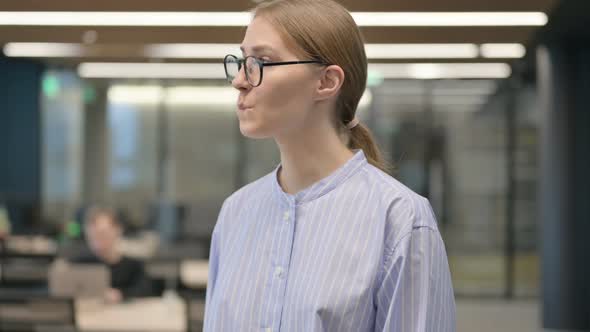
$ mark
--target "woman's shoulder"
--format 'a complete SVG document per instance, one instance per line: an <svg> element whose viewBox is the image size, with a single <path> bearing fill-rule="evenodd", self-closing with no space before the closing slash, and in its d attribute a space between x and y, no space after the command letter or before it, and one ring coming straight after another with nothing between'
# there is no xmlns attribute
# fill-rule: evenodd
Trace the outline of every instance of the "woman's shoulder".
<svg viewBox="0 0 590 332"><path fill-rule="evenodd" d="M386 198L393 199L413 199L424 198L418 194L394 177L378 168L368 163L363 169L363 176L367 182L371 184L375 189L380 191L384 194Z"/></svg>
<svg viewBox="0 0 590 332"><path fill-rule="evenodd" d="M274 171L258 179L243 186L235 191L229 196L225 200L223 204L224 206L227 205L239 204L244 203L244 201L258 200L261 197L268 194L269 191L272 190L273 180L275 175Z"/></svg>
<svg viewBox="0 0 590 332"><path fill-rule="evenodd" d="M399 242L408 235L419 229L438 232L437 222L429 201L424 197L415 192L390 175L369 164L364 170L365 181L369 183L374 190L378 190L378 194L383 218L383 227L385 246L389 252L392 252Z"/></svg>
<svg viewBox="0 0 590 332"><path fill-rule="evenodd" d="M266 199L273 189L272 187L273 183L272 183L274 172L266 175L236 190L223 201L215 227L214 232L223 232L220 230L228 228L222 225L232 220L244 210L256 205L255 203L260 201Z"/></svg>
<svg viewBox="0 0 590 332"><path fill-rule="evenodd" d="M412 228L425 226L427 227L436 228L436 219L432 210L429 200L415 192L394 177L371 165L367 165L365 169L365 176L380 193L382 203L387 210L387 216L390 221L397 223L404 220L407 227Z"/></svg>

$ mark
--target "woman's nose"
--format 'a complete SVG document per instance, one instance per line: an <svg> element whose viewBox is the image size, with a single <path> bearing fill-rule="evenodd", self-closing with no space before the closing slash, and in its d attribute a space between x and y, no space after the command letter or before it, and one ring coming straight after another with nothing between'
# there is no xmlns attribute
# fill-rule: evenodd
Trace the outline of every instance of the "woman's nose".
<svg viewBox="0 0 590 332"><path fill-rule="evenodd" d="M246 77L245 72L245 66L242 66L235 77L234 78L231 83L233 87L239 90L249 88L249 84Z"/></svg>

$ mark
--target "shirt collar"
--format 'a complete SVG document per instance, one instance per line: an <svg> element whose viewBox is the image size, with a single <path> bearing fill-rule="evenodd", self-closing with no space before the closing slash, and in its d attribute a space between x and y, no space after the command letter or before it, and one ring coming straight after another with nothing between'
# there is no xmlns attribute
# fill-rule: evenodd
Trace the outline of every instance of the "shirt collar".
<svg viewBox="0 0 590 332"><path fill-rule="evenodd" d="M273 185L275 193L283 203L290 205L294 203L297 205L312 201L322 196L336 188L347 179L358 171L367 161L363 151L359 148L355 153L346 163L326 177L311 185L295 194L289 194L284 192L279 183L278 178L278 173L281 167L281 163L276 167L273 173Z"/></svg>

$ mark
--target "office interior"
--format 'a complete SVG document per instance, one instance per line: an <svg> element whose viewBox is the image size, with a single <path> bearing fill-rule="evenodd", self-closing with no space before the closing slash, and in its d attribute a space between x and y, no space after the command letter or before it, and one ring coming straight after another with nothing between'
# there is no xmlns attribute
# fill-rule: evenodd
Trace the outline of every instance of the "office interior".
<svg viewBox="0 0 590 332"><path fill-rule="evenodd" d="M240 134L235 113L237 92L225 80L222 58L227 53L241 54L238 47L247 24L247 11L260 0L168 1L143 0L87 2L60 0L0 2L0 152L0 331L202 331L210 238L222 201L240 187L272 171L281 160L273 140L250 140ZM590 331L590 240L590 98L590 2L583 0L521 0L465 1L461 0L371 1L341 0L353 14L379 12L389 15L384 19L355 17L365 38L369 67L367 87L356 114L372 131L393 168L392 176L431 201L447 250L457 304L457 331ZM49 294L48 271L57 259L75 254L85 245L83 215L95 203L114 208L125 229L119 247L129 256L142 261L155 287L151 296L111 305ZM189 22L162 19L162 13L191 14ZM145 15L137 21L114 18L113 12ZM236 14L228 21L223 18L229 12ZM89 13L106 15L95 20Z"/></svg>

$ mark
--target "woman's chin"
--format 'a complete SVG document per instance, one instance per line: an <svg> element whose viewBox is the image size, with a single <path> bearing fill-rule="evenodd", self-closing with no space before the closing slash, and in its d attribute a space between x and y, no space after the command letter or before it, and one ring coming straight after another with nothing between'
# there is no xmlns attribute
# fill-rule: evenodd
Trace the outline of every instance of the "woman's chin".
<svg viewBox="0 0 590 332"><path fill-rule="evenodd" d="M248 123L240 122L240 131L243 136L254 139L260 139L268 137L260 127L252 123Z"/></svg>

